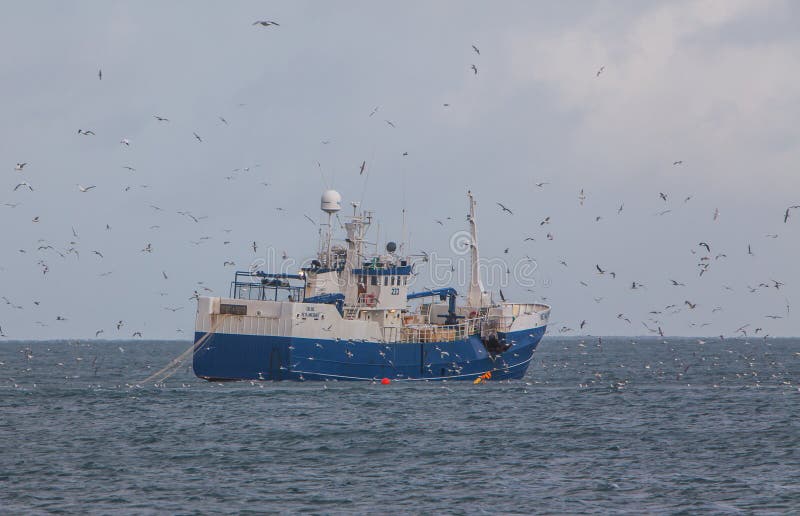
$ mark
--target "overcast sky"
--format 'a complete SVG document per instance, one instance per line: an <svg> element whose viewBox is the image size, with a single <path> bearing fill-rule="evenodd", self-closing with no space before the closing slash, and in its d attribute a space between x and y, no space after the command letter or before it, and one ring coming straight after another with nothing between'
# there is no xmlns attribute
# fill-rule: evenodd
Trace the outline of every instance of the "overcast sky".
<svg viewBox="0 0 800 516"><path fill-rule="evenodd" d="M772 335L797 335L800 309L800 208L784 223L785 208L800 203L800 3L722 0L702 2L292 2L268 4L261 2L19 2L3 6L0 21L2 115L0 119L0 285L0 326L8 339L78 337L128 338L136 330L148 338L190 338L194 322L193 291L207 287L225 296L235 268L244 269L270 247L298 261L312 257L317 247L316 228L303 215L319 220L319 196L328 184L377 214L381 240L402 240L401 211L406 208L411 251L451 258L451 235L466 229L467 189L477 196L481 252L486 259L507 261L510 269L535 262L534 286L502 286L505 296L519 302L545 299L553 306L551 333L639 336L660 325L666 335L732 335L742 324ZM420 266L417 288L430 284L426 266ZM280 26L252 26L255 20L274 20ZM13 189L24 180L35 189ZM97 186L82 194L76 185Z"/></svg>

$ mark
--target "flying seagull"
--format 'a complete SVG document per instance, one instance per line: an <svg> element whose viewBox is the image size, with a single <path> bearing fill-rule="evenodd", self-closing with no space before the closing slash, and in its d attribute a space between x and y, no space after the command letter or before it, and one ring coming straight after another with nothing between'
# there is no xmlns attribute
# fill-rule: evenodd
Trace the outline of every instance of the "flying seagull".
<svg viewBox="0 0 800 516"><path fill-rule="evenodd" d="M364 160L361 165L360 168L360 175L363 175L364 169L365 171L366 161Z"/></svg>
<svg viewBox="0 0 800 516"><path fill-rule="evenodd" d="M21 187L26 187L31 191L33 191L33 189L31 185L24 181L15 186L14 191L15 191Z"/></svg>
<svg viewBox="0 0 800 516"><path fill-rule="evenodd" d="M471 67L474 73L474 75L476 75L478 74L478 70L475 64L472 64Z"/></svg>
<svg viewBox="0 0 800 516"><path fill-rule="evenodd" d="M75 185L77 186L80 191L80 192L84 193L94 188L96 188L96 185L92 185L87 187L85 187L79 184Z"/></svg>
<svg viewBox="0 0 800 516"><path fill-rule="evenodd" d="M122 138L120 141L120 143L126 145L126 146L130 146L130 141L126 138Z"/></svg>
<svg viewBox="0 0 800 516"><path fill-rule="evenodd" d="M253 26L260 25L266 27L268 27L272 25L276 26L280 26L280 24L276 22L269 20L258 20L252 23Z"/></svg>
<svg viewBox="0 0 800 516"><path fill-rule="evenodd" d="M200 142L202 142L203 141L201 137L195 132L193 132L194 137Z"/></svg>
<svg viewBox="0 0 800 516"><path fill-rule="evenodd" d="M78 134L85 135L95 135L95 133L91 130L87 130L85 131L79 128L78 130Z"/></svg>
<svg viewBox="0 0 800 516"><path fill-rule="evenodd" d="M22 162L24 163L17 163L15 167L15 171L21 172L23 169L27 164L27 162Z"/></svg>
<svg viewBox="0 0 800 516"><path fill-rule="evenodd" d="M784 223L787 223L788 219L790 215L790 210L795 209L800 209L800 205L792 205L794 206L789 206L786 210L784 216Z"/></svg>
<svg viewBox="0 0 800 516"><path fill-rule="evenodd" d="M153 115L156 120L160 122L169 122L169 119L157 115Z"/></svg>
<svg viewBox="0 0 800 516"><path fill-rule="evenodd" d="M513 215L513 212L508 208L501 203L497 202L496 204L500 207L501 207L502 211L507 212Z"/></svg>
<svg viewBox="0 0 800 516"><path fill-rule="evenodd" d="M473 44L472 47L472 48L476 53L476 54L480 55L480 51L478 47L477 46Z"/></svg>
<svg viewBox="0 0 800 516"><path fill-rule="evenodd" d="M596 73L596 77L598 77L604 72L605 68L605 66L601 66Z"/></svg>

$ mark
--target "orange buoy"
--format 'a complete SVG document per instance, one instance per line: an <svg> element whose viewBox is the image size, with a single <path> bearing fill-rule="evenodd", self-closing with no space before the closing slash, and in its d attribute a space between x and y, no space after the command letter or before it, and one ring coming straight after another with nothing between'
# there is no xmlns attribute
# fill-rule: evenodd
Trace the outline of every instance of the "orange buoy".
<svg viewBox="0 0 800 516"><path fill-rule="evenodd" d="M384 385L389 385L391 382L389 378L384 377L383 379L382 377L381 384Z"/></svg>

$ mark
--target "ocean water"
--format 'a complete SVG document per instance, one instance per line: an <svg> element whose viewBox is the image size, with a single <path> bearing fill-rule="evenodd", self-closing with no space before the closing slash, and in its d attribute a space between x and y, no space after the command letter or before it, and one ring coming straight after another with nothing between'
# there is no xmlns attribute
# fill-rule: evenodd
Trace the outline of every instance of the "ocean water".
<svg viewBox="0 0 800 516"><path fill-rule="evenodd" d="M187 348L188 342L0 342L0 513L5 514L67 513L110 514L198 514L242 512L532 514L800 514L800 339L753 340L641 339L568 339L546 336L524 380L480 385L459 382L374 384L368 383L209 383L196 379L186 366L162 386L136 385Z"/></svg>

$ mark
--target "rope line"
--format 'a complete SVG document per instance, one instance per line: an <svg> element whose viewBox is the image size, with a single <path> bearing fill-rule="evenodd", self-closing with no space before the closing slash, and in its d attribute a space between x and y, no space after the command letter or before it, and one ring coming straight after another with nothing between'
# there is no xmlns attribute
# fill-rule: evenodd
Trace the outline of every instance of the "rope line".
<svg viewBox="0 0 800 516"><path fill-rule="evenodd" d="M155 378L162 376L156 383L162 383L177 372L185 359L191 354L192 357L200 348L203 344L221 325L227 314L220 314L215 322L209 330L199 339L195 342L186 350L167 364L166 366L151 375L141 382L141 384L149 384Z"/></svg>

